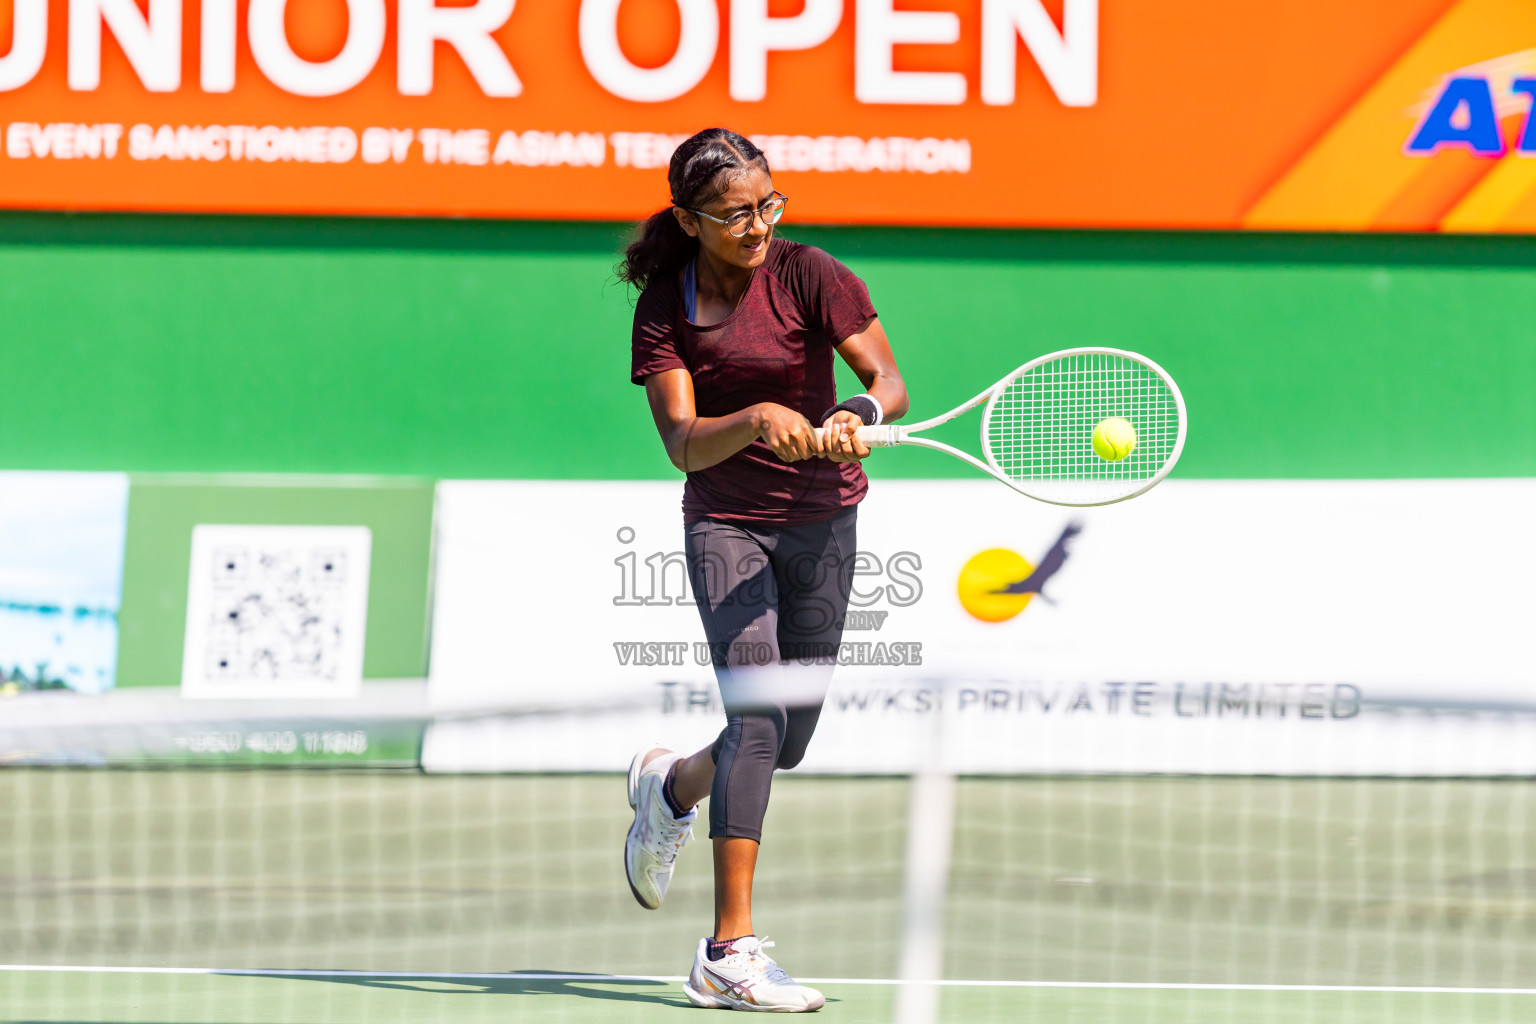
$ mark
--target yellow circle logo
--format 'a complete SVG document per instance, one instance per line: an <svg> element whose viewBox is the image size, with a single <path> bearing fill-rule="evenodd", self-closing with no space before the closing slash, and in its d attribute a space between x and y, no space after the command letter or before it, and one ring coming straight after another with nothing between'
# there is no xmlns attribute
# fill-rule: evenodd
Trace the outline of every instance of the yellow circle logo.
<svg viewBox="0 0 1536 1024"><path fill-rule="evenodd" d="M1034 568L1024 557L1008 549L994 548L980 552L967 561L959 573L957 591L962 606L975 618L988 622L1002 622L1017 616L1029 603L1033 593L1008 593L1007 588L1030 576Z"/></svg>

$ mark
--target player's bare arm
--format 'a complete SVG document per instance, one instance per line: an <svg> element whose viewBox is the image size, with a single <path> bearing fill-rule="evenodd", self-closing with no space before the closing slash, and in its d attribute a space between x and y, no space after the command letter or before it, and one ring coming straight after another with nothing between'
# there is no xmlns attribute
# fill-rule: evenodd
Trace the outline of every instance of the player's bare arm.
<svg viewBox="0 0 1536 1024"><path fill-rule="evenodd" d="M858 332L843 341L837 348L838 354L860 380L869 396L876 400L884 411L883 422L892 422L908 412L909 403L906 387L898 368L888 339L878 317L870 317ZM857 414L848 410L839 410L823 423L827 445L827 458L835 462L859 461L870 455L870 449L856 438L855 429L865 424Z"/></svg>
<svg viewBox="0 0 1536 1024"><path fill-rule="evenodd" d="M675 369L651 375L646 381L646 394L653 417L671 463L684 472L698 471L720 463L760 437L784 462L795 462L822 454L825 450L821 437L803 415L778 403L759 403L724 417L697 417L692 380L687 370Z"/></svg>

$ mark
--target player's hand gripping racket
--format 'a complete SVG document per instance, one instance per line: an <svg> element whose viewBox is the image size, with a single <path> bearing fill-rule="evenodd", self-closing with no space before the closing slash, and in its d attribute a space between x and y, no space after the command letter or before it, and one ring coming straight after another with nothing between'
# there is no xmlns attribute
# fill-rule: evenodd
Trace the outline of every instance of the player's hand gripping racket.
<svg viewBox="0 0 1536 1024"><path fill-rule="evenodd" d="M1115 503L1144 493L1168 475L1181 454L1186 432L1186 410L1178 386L1160 366L1139 354L1108 348L1077 348L1049 354L1030 361L972 399L942 415L910 425L882 425L857 429L857 438L869 447L916 445L941 451L967 462L1027 496L1058 505L1085 506ZM914 435L960 416L983 402L981 440L985 462L948 444Z"/></svg>

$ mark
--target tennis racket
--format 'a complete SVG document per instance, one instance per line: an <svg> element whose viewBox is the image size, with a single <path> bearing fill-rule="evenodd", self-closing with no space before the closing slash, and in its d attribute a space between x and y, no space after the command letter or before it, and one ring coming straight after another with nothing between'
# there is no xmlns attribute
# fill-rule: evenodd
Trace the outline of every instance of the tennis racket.
<svg viewBox="0 0 1536 1024"><path fill-rule="evenodd" d="M1186 413L1182 395L1173 380L1162 368L1142 355L1110 348L1076 348L1048 354L1026 363L972 399L942 415L910 425L882 425L857 429L857 438L869 447L914 445L941 451L967 462L1026 496L1057 505L1090 506L1119 502L1146 492L1169 474L1181 454L1186 434ZM915 435L954 419L982 403L981 442L985 461L948 444ZM1129 454L1112 461L1096 453L1092 437L1098 424L1115 419L1127 421L1135 433Z"/></svg>

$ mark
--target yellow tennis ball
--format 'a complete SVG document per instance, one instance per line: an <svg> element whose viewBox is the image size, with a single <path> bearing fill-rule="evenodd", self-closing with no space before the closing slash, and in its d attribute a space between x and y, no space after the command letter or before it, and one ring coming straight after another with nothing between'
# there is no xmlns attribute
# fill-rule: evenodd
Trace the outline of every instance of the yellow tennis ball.
<svg viewBox="0 0 1536 1024"><path fill-rule="evenodd" d="M1019 554L1007 549L995 548L980 552L967 561L960 571L957 583L957 594L964 609L976 618L986 622L1003 622L1019 614L1029 602L1031 594L1012 594L1004 592L1008 586L1026 579L1034 567Z"/></svg>
<svg viewBox="0 0 1536 1024"><path fill-rule="evenodd" d="M1099 421L1092 434L1092 446L1095 453L1103 460L1113 462L1122 460L1131 453L1137 443L1137 434L1131 423L1123 418L1113 417Z"/></svg>

